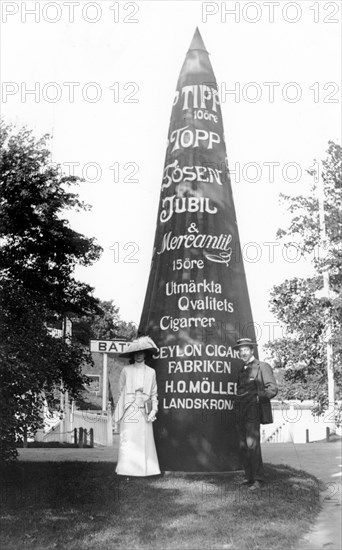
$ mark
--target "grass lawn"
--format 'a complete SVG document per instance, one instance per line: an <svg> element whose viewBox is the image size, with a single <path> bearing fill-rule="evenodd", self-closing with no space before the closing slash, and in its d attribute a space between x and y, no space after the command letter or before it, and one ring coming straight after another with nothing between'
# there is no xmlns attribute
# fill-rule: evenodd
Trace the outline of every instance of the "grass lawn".
<svg viewBox="0 0 342 550"><path fill-rule="evenodd" d="M0 550L15 550L22 549L43 550L58 549L69 550L170 549L175 550L220 549L243 550L290 550L309 528L319 509L319 486L317 480L308 474L285 466L266 465L267 482L262 490L252 493L236 484L243 476L239 473L212 475L174 475L154 478L132 478L128 481L116 475L114 463L50 462L18 462L1 471L1 523Z"/></svg>

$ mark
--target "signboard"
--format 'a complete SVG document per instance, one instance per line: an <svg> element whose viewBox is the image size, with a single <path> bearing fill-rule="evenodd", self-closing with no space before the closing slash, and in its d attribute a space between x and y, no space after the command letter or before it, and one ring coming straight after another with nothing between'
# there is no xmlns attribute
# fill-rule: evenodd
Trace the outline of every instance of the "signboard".
<svg viewBox="0 0 342 550"><path fill-rule="evenodd" d="M110 353L114 353L119 354L124 352L130 344L131 342L126 341L122 340L90 340L90 351L93 352Z"/></svg>
<svg viewBox="0 0 342 550"><path fill-rule="evenodd" d="M238 369L241 363L232 347L238 337L249 337L256 340L240 246L236 217L228 168L219 95L214 74L200 34L197 29L180 74L173 102L161 191L151 269L138 334L149 334L160 348L159 356L150 362L156 371L159 397L159 413L154 429L161 470L200 471L220 471L233 470L239 468L234 405Z"/></svg>

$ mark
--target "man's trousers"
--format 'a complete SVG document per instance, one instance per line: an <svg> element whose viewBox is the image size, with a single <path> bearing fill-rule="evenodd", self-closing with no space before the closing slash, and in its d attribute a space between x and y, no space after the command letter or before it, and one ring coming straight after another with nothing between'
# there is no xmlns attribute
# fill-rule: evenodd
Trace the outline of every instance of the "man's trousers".
<svg viewBox="0 0 342 550"><path fill-rule="evenodd" d="M237 403L236 411L237 415L236 420L236 425L238 437L239 449L241 461L245 471L246 479L250 481L264 481L264 468L261 454L260 437L260 426L259 405L255 400L245 403L243 402Z"/></svg>

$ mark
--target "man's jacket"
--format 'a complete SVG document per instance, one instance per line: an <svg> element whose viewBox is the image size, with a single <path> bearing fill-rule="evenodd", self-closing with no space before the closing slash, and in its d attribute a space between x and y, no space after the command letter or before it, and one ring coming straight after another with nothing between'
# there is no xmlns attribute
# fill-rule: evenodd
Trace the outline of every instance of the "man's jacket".
<svg viewBox="0 0 342 550"><path fill-rule="evenodd" d="M250 379L254 379L256 384L257 394L261 402L266 401L276 396L278 392L277 384L273 372L272 367L267 363L262 361L255 359L247 365ZM242 366L239 374L238 385L238 393L243 394L243 388L239 387L239 383L240 375L245 372L246 367Z"/></svg>

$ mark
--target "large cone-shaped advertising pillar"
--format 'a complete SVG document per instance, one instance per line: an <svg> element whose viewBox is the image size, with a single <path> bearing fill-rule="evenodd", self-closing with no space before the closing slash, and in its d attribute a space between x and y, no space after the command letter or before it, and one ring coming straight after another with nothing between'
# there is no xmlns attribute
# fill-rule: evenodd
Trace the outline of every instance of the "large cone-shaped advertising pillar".
<svg viewBox="0 0 342 550"><path fill-rule="evenodd" d="M181 71L173 102L150 276L138 334L148 334L160 348L160 353L150 362L157 375L159 406L158 418L154 425L156 443L161 469L177 471L227 471L239 468L235 427L234 399L236 392L237 373L241 363L232 347L238 337L249 337L256 341L244 269L241 256L236 217L228 171L222 119L217 86L207 51L197 28Z"/></svg>

